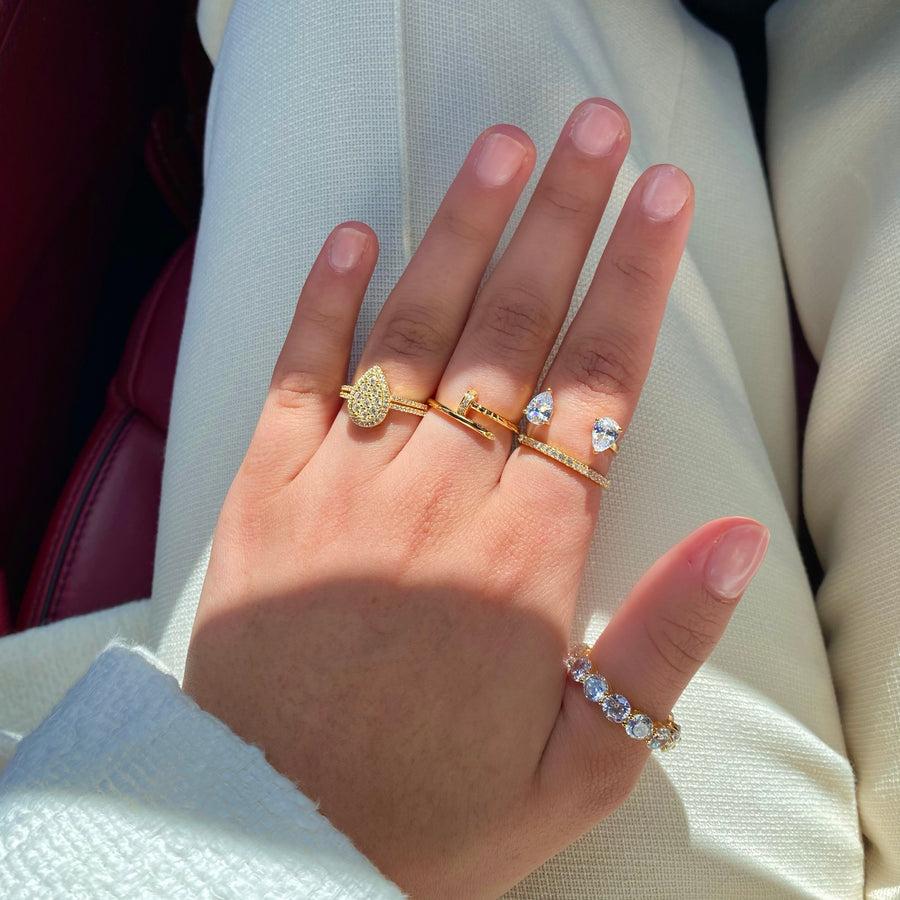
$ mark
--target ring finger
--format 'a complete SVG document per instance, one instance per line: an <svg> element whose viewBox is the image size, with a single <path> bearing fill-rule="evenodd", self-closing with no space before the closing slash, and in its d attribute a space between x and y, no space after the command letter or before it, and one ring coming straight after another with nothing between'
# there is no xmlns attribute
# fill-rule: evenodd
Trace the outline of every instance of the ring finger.
<svg viewBox="0 0 900 900"><path fill-rule="evenodd" d="M556 339L630 142L627 116L611 101L594 98L576 106L554 149L520 223L500 261L476 299L462 335L442 379L436 399L454 409L469 389L478 389L478 402L516 423L521 418L522 409ZM512 437L509 431L480 419L500 439L495 451L501 464L505 461ZM443 416L435 416L431 428L458 428Z"/></svg>

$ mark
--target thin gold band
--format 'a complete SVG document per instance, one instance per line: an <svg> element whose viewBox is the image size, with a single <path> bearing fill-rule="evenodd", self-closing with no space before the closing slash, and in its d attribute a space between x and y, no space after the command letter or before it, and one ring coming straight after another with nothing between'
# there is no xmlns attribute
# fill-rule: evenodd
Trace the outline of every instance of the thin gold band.
<svg viewBox="0 0 900 900"><path fill-rule="evenodd" d="M471 410L480 414L516 434L518 434L519 430L517 424L501 415L477 402L476 403L477 393L474 389L469 389L463 397L456 411L458 415L465 417L467 412Z"/></svg>
<svg viewBox="0 0 900 900"><path fill-rule="evenodd" d="M574 458L561 449L539 441L520 433L516 436L520 444L535 450L588 478L593 482L606 489L610 488L611 482L607 478L583 462Z"/></svg>
<svg viewBox="0 0 900 900"><path fill-rule="evenodd" d="M390 395L388 402L389 408L418 415L423 417L427 411L427 404L413 400ZM340 392L341 398L349 400L353 398L353 386L347 385L343 385Z"/></svg>
<svg viewBox="0 0 900 900"><path fill-rule="evenodd" d="M441 404L433 398L426 400L429 407L466 426L489 440L495 440L495 435L490 431L455 411Z"/></svg>

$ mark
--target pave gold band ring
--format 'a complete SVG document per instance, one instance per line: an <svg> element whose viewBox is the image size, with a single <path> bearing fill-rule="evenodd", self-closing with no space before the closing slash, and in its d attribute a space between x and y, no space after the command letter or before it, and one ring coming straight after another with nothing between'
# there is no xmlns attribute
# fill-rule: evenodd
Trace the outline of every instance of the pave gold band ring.
<svg viewBox="0 0 900 900"><path fill-rule="evenodd" d="M622 725L626 733L630 738L644 742L651 750L670 751L681 739L681 730L670 713L665 723L656 722L635 707L623 696L614 692L603 675L597 673L589 656L590 648L584 643L571 648L566 662L569 678L582 685L586 699L599 706L607 719L614 723Z"/></svg>
<svg viewBox="0 0 900 900"><path fill-rule="evenodd" d="M586 477L596 484L606 489L610 488L611 482L607 478L583 462L574 458L561 449L534 439L524 434L519 433L516 438L520 444L535 450L564 465L576 472Z"/></svg>
<svg viewBox="0 0 900 900"><path fill-rule="evenodd" d="M379 365L370 367L353 385L343 385L340 390L340 397L348 401L347 408L351 421L361 427L373 427L381 423L391 409L423 417L427 411L426 403L395 396L391 394L385 374Z"/></svg>

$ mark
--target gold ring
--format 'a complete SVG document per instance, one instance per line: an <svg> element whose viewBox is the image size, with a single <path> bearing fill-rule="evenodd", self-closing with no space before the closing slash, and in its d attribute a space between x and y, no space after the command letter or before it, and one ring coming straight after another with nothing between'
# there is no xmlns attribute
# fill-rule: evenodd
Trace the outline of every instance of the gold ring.
<svg viewBox="0 0 900 900"><path fill-rule="evenodd" d="M539 441L521 433L516 437L520 444L538 451L586 477L603 488L609 489L611 483L608 479L583 462L574 458L561 449Z"/></svg>
<svg viewBox="0 0 900 900"><path fill-rule="evenodd" d="M597 672L589 655L590 649L585 643L571 647L566 663L569 677L581 685L586 698L599 706L609 721L622 725L629 737L647 744L651 750L671 751L681 739L681 729L670 713L664 723L653 721L650 717L633 706L628 699L612 690L605 676Z"/></svg>
<svg viewBox="0 0 900 900"><path fill-rule="evenodd" d="M384 373L380 366L376 365L369 369L352 385L343 385L340 390L340 396L348 401L347 406L351 421L361 427L374 427L382 422L390 409L409 413L423 417L427 411L427 406L423 402L392 396Z"/></svg>
<svg viewBox="0 0 900 900"><path fill-rule="evenodd" d="M461 400L457 409L457 414L466 418L467 411L471 410L484 416L516 434L519 432L518 426L510 420L480 404L476 402L477 392L473 389L469 389Z"/></svg>
<svg viewBox="0 0 900 900"><path fill-rule="evenodd" d="M495 440L495 435L490 431L455 411L445 406L437 401L433 398L426 400L429 407L442 413L452 419L475 431L489 440Z"/></svg>

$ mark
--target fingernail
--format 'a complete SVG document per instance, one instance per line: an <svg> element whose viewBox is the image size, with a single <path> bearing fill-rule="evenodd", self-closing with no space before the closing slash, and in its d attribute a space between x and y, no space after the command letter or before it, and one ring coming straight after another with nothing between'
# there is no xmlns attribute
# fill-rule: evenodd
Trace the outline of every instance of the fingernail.
<svg viewBox="0 0 900 900"><path fill-rule="evenodd" d="M329 251L329 261L332 267L339 272L345 272L353 268L359 262L368 240L368 235L352 228L346 227L338 230L333 239Z"/></svg>
<svg viewBox="0 0 900 900"><path fill-rule="evenodd" d="M656 168L643 189L641 201L644 212L651 218L658 221L665 221L673 218L683 207L690 193L690 180L677 166L663 165Z"/></svg>
<svg viewBox="0 0 900 900"><path fill-rule="evenodd" d="M571 135L574 143L583 152L592 156L605 156L611 152L624 133L624 124L620 115L612 109L604 105L595 103L590 105L573 126Z"/></svg>
<svg viewBox="0 0 900 900"><path fill-rule="evenodd" d="M475 169L476 175L483 184L490 187L496 187L506 183L513 177L520 167L526 154L526 148L516 140L502 133L496 132L486 138L477 160Z"/></svg>
<svg viewBox="0 0 900 900"><path fill-rule="evenodd" d="M713 594L723 600L732 600L738 598L748 585L755 574L764 556L769 543L770 533L766 527L758 523L743 523L732 528L719 537L714 544L706 562L705 573L705 583L708 590Z"/></svg>

